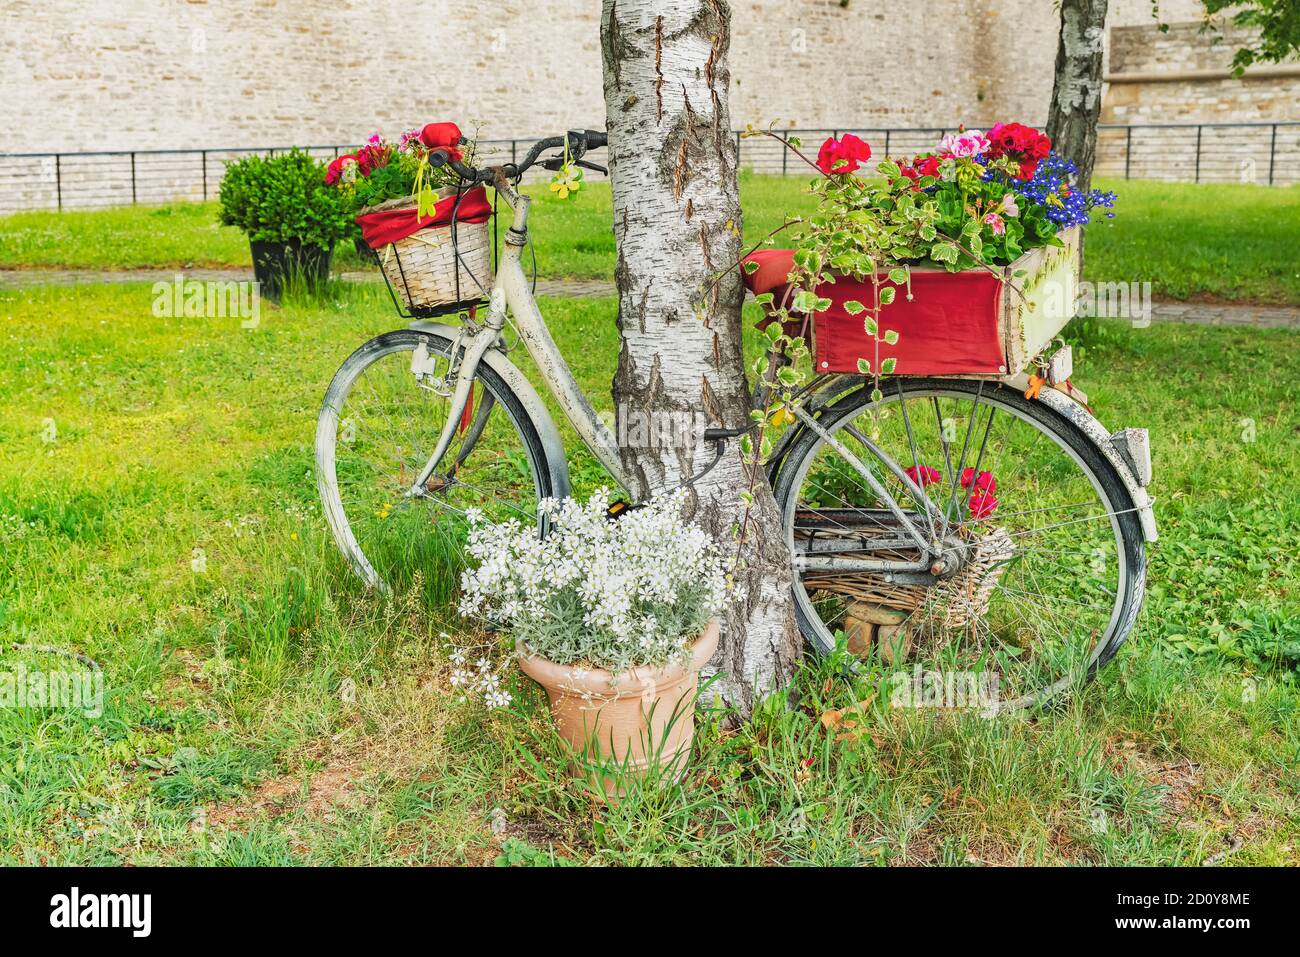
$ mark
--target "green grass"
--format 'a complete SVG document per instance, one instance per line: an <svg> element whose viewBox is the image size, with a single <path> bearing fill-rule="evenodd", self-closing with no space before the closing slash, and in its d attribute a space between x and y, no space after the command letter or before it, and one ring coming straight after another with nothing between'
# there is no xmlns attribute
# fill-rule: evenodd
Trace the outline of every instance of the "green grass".
<svg viewBox="0 0 1300 957"><path fill-rule="evenodd" d="M252 266L248 242L237 229L217 225L217 203L144 207L124 207L98 211L37 212L20 213L0 218L0 268L48 268L109 269Z"/></svg>
<svg viewBox="0 0 1300 957"><path fill-rule="evenodd" d="M1089 233L1086 275L1096 281L1151 282L1156 297L1179 300L1200 299L1300 305L1300 269L1294 250L1300 246L1300 186L1202 185L1128 181L1102 181L1097 185L1119 192L1116 219L1098 221ZM102 269L249 266L248 245L234 229L215 226L215 204L75 213L27 213L0 218L0 268L71 268ZM540 273L549 277L611 278L615 258L608 185L594 180L576 198L564 203L537 187L532 223ZM752 243L781 223L786 213L809 209L802 179L745 175L742 179L746 239ZM358 267L351 250L341 248L337 266Z"/></svg>
<svg viewBox="0 0 1300 957"><path fill-rule="evenodd" d="M486 717L451 691L442 633L457 624L419 600L418 586L386 603L364 595L338 561L316 508L311 446L318 401L333 370L362 339L399 325L380 289L337 286L324 301L266 309L256 330L232 320L154 318L148 285L0 291L0 616L1 669L52 668L47 652L8 650L13 643L75 648L104 666L105 714L0 707L0 862L92 864L585 863L1200 863L1240 840L1228 863L1298 864L1300 724L1295 672L1300 655L1298 429L1292 394L1298 366L1294 333L1162 326L1137 331L1111 324L1081 331L1077 378L1105 423L1151 427L1162 542L1152 551L1149 603L1127 648L1095 684L1060 711L1036 720L894 710L874 701L857 737L838 740L818 716L868 696L825 663L810 663L796 681L793 705L778 695L735 732L706 714L691 772L681 787L648 785L616 808L598 808L567 774L539 692L519 682L511 710ZM581 382L605 408L617 347L612 300L549 300L542 305ZM568 439L580 485L590 489L601 473Z"/></svg>

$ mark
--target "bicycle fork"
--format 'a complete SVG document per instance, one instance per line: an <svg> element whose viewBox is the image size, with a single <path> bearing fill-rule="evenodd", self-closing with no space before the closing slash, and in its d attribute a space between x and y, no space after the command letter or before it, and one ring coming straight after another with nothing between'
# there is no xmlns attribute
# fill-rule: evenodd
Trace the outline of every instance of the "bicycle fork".
<svg viewBox="0 0 1300 957"><path fill-rule="evenodd" d="M484 354L498 341L504 317L504 302L498 290L493 290L487 324L462 347L459 341L453 346L452 367L455 371L455 385L450 399L448 416L432 454L406 493L405 498L423 497L429 491L428 483L447 452L453 439L465 416L476 380L477 371ZM457 459L458 467L482 433L492 404L491 395L485 392L484 400L477 412L466 439L466 447ZM461 353L457 363L455 353L459 349Z"/></svg>

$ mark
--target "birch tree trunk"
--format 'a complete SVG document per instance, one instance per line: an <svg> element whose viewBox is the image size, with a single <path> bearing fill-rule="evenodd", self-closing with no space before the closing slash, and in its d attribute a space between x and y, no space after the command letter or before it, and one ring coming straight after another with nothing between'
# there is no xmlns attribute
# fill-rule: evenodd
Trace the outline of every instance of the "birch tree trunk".
<svg viewBox="0 0 1300 957"><path fill-rule="evenodd" d="M617 262L621 350L612 389L618 410L621 459L640 496L686 482L713 458L699 440L703 426L741 427L749 423L749 397L741 349L742 280L734 265L741 252L736 146L728 109L730 12L724 0L603 0L601 35ZM715 688L746 717L758 695L786 684L802 648L790 598L791 570L773 497L761 475L755 485L751 522L743 539L740 581L746 597L728 612L714 669L722 674ZM732 541L750 476L734 440L720 462L691 489L692 516L721 541ZM672 429L665 442L664 422L695 423L693 430ZM726 276L705 292L720 269Z"/></svg>
<svg viewBox="0 0 1300 957"><path fill-rule="evenodd" d="M1055 151L1075 163L1078 169L1078 185L1083 191L1089 189L1095 162L1098 122L1101 110L1103 75L1103 53L1107 0L1060 0L1061 22L1055 69L1055 77L1047 129Z"/></svg>

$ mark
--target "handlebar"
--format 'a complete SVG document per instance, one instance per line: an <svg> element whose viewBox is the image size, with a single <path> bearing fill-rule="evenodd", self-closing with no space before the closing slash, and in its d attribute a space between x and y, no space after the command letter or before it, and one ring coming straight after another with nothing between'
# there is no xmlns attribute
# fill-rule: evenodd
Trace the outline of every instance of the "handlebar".
<svg viewBox="0 0 1300 957"><path fill-rule="evenodd" d="M493 183L498 173L511 180L517 180L530 168L536 164L542 153L547 150L567 146L570 160L578 165L601 172L607 172L602 167L582 161L583 155L587 152L607 145L607 134L602 131L580 130L539 140L520 163L509 163L497 168L479 169L451 159L446 150L436 149L429 152L429 163L434 166L450 165L467 183ZM547 162L556 162L558 158Z"/></svg>

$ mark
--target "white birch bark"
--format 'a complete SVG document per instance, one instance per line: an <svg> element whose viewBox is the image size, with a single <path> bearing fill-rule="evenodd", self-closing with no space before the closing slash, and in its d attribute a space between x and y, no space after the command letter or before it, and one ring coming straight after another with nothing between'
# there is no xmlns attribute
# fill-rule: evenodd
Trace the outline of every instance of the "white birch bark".
<svg viewBox="0 0 1300 957"><path fill-rule="evenodd" d="M729 10L723 0L604 0L601 29L617 262L621 350L613 388L623 435L636 436L630 418L653 413L688 417L702 412L709 426L738 427L748 424L749 398L741 352L742 285L736 268L704 295L714 274L734 263L741 253L736 146L728 109ZM747 597L725 616L721 648L712 665L723 675L714 687L745 716L757 696L786 684L802 647L790 600L790 565L771 491L761 477L755 487L754 519L744 539L740 583ZM750 480L734 440L720 463L692 489L693 516L721 540L731 540L741 512L740 496ZM711 460L712 454L697 441L661 447L629 442L621 447L621 458L640 495L682 484Z"/></svg>
<svg viewBox="0 0 1300 957"><path fill-rule="evenodd" d="M1103 53L1108 0L1061 0L1061 21L1053 89L1047 131L1056 152L1075 162L1079 172L1078 184L1085 191L1089 188L1095 163L1097 128L1101 110L1103 78Z"/></svg>

